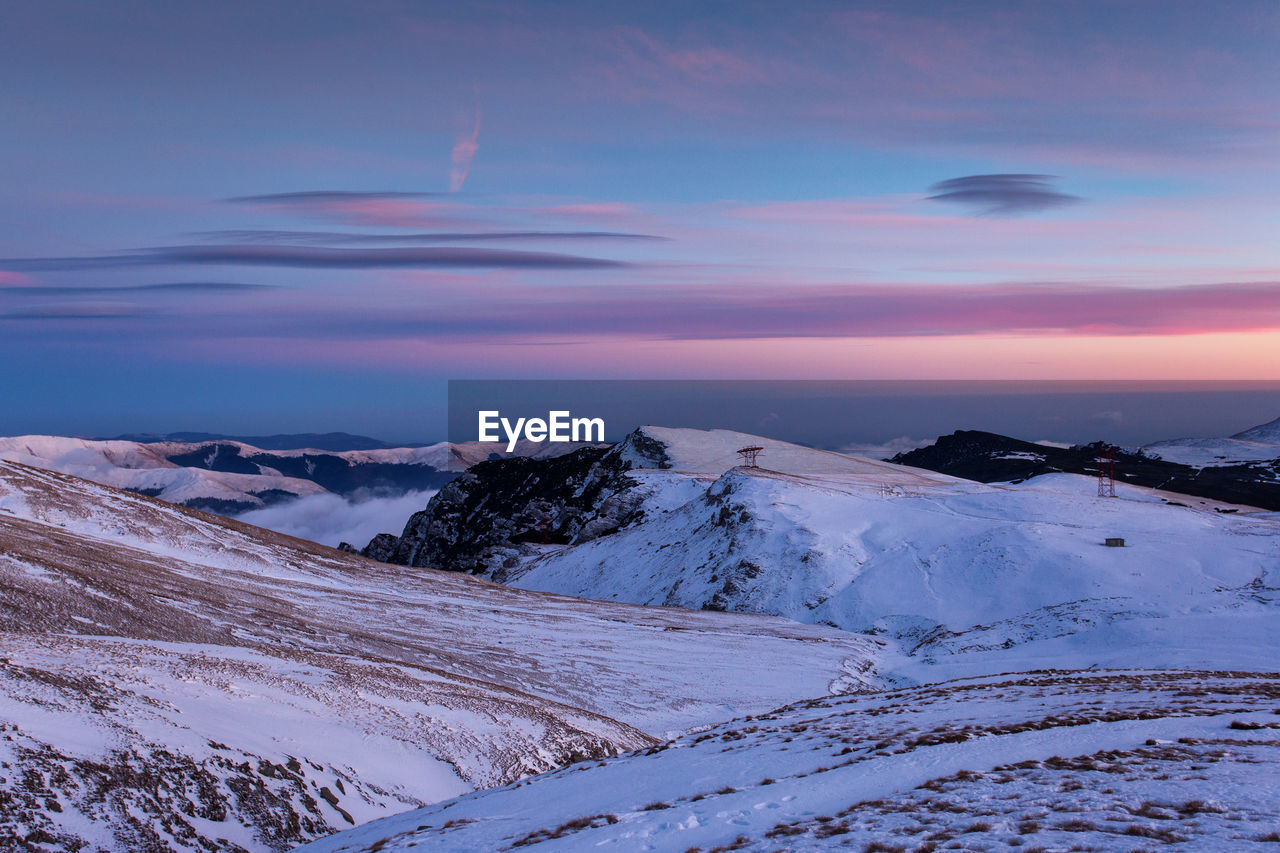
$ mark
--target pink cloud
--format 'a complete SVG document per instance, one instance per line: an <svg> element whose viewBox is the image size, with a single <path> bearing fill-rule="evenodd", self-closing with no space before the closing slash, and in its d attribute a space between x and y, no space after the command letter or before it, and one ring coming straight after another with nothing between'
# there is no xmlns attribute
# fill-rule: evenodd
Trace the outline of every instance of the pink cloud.
<svg viewBox="0 0 1280 853"><path fill-rule="evenodd" d="M641 29L633 27L622 27L617 30L615 44L620 58L630 73L640 77L655 79L674 75L699 82L735 85L762 81L765 76L759 66L725 48L705 44L684 49L668 47Z"/></svg>
<svg viewBox="0 0 1280 853"><path fill-rule="evenodd" d="M619 202L583 202L552 205L527 211L537 216L547 216L566 219L581 220L610 220L616 222L637 223L645 217L644 212L635 206Z"/></svg>
<svg viewBox="0 0 1280 853"><path fill-rule="evenodd" d="M1046 285L924 286L873 285L764 287L707 286L701 287L618 286L607 288L538 288L506 293L508 311L501 315L465 307L447 318L447 326L458 334L503 337L536 328L549 335L574 335L585 329L595 334L623 334L665 339L719 339L789 337L872 337L1007 334L1092 335L1166 335L1280 329L1280 282L1252 284L1231 283L1158 288L1109 288L1067 284Z"/></svg>
<svg viewBox="0 0 1280 853"><path fill-rule="evenodd" d="M0 270L0 287L7 286L17 286L28 287L38 285L37 279L23 273Z"/></svg>
<svg viewBox="0 0 1280 853"><path fill-rule="evenodd" d="M317 220L357 226L415 228L445 228L463 225L476 225L477 221L468 208L452 203L408 196L396 197L361 196L356 193L347 198L335 193L332 197L317 197L300 202L290 201L262 204L276 211Z"/></svg>
<svg viewBox="0 0 1280 853"><path fill-rule="evenodd" d="M390 227L435 227L458 222L456 207L451 205L417 200L393 199L366 199L360 200L330 202L322 206L315 206L310 209L318 218L334 220L345 224Z"/></svg>
<svg viewBox="0 0 1280 853"><path fill-rule="evenodd" d="M553 215L576 216L624 216L631 215L636 212L635 208L627 204L616 202L568 204L544 208L545 212Z"/></svg>
<svg viewBox="0 0 1280 853"><path fill-rule="evenodd" d="M845 338L708 340L671 341L629 337L563 339L550 337L514 342L439 340L417 337L361 341L338 347L324 340L237 339L228 347L227 342L193 341L180 344L184 356L203 362L349 367L358 365L420 377L425 369L454 378L678 378L814 378L815 365L822 365L823 378L926 379L1131 379L1280 380L1274 366L1257 358L1257 353L1280 350L1280 332L1236 333L1181 336L1030 337L1008 336L943 336L850 340Z"/></svg>
<svg viewBox="0 0 1280 853"><path fill-rule="evenodd" d="M274 316L248 319L236 327L246 335L261 325L284 337L371 340L421 337L432 339L510 344L550 341L648 340L869 339L951 336L1029 335L1046 339L1086 336L1163 336L1280 330L1280 282L1207 284L1167 287L1102 287L1071 283L1028 285L706 285L670 286L639 284L606 286L538 285L513 280L499 284L477 282L460 292L454 284L426 281L416 293L400 291L396 301L355 314L336 306L297 305L283 327Z"/></svg>
<svg viewBox="0 0 1280 853"><path fill-rule="evenodd" d="M456 141L452 151L451 159L450 190L455 193L462 190L469 174L470 168L478 146L478 135L480 131L481 113L477 106L473 130L469 136L460 136Z"/></svg>

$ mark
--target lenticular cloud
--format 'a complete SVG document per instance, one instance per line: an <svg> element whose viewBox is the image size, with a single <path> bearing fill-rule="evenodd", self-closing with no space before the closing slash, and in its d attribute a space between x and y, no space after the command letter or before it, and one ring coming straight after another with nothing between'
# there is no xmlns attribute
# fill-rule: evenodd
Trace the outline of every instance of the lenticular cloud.
<svg viewBox="0 0 1280 853"><path fill-rule="evenodd" d="M1081 199L1075 196L1059 192L1049 184L1056 176L1034 174L984 174L954 178L935 184L930 188L935 194L929 196L930 200L955 203L964 205L983 215L1015 215L1043 210L1073 203Z"/></svg>

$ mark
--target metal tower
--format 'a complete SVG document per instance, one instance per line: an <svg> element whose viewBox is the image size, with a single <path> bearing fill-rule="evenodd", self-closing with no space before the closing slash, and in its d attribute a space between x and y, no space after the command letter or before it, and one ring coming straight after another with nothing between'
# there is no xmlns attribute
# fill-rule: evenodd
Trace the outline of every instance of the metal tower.
<svg viewBox="0 0 1280 853"><path fill-rule="evenodd" d="M1098 468L1098 497L1115 497L1115 468L1116 448L1109 445L1104 445L1099 449L1097 458Z"/></svg>

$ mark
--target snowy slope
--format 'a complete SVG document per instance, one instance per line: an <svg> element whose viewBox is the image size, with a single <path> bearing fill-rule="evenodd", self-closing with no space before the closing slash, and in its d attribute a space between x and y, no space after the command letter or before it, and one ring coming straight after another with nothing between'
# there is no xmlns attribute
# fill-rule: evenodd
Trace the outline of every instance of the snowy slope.
<svg viewBox="0 0 1280 853"><path fill-rule="evenodd" d="M836 476L845 481L876 486L937 487L966 482L941 474L794 444L777 440L729 430L708 430L644 426L628 437L619 447L619 454L638 468L654 468L660 456L665 468L674 472L716 477L743 462L737 449L753 446L763 448L756 459L759 467L794 475ZM648 439L662 447L658 455L644 448L652 446L643 440Z"/></svg>
<svg viewBox="0 0 1280 853"><path fill-rule="evenodd" d="M28 837L43 838L56 850L86 842L85 851L159 849L279 850L359 822L566 764L650 745L655 738L810 696L867 686L879 645L871 640L775 619L596 603L499 587L473 578L421 570L412 573L213 516L47 471L0 461L0 836L0 848Z"/></svg>
<svg viewBox="0 0 1280 853"><path fill-rule="evenodd" d="M1240 464L1280 461L1280 418L1238 433L1228 438L1186 438L1157 442L1143 447L1144 451L1167 461L1198 467L1221 467Z"/></svg>
<svg viewBox="0 0 1280 853"><path fill-rule="evenodd" d="M1074 475L1046 475L1016 486L987 485L801 448L767 448L758 468L732 467L732 446L750 437L710 435L704 445L696 431L645 430L668 445L672 468L636 471L647 510L642 521L610 535L567 547L550 548L505 575L507 584L599 599L767 614L900 637L920 655L972 652L1045 641L1067 634L1089 635L1101 654L1116 623L1200 613L1221 618L1226 637L1256 629L1228 614L1257 607L1255 591L1280 587L1280 528L1274 516L1123 484L1116 499L1099 499L1094 480ZM1126 548L1104 547L1107 537L1123 537Z"/></svg>
<svg viewBox="0 0 1280 853"><path fill-rule="evenodd" d="M1044 672L970 680L862 696L809 702L721 725L636 754L559 770L527 781L376 822L302 848L310 853L538 850L572 851L851 850L859 851L1144 850L1174 842L1181 851L1267 850L1280 824L1280 723L1276 676L1220 672Z"/></svg>

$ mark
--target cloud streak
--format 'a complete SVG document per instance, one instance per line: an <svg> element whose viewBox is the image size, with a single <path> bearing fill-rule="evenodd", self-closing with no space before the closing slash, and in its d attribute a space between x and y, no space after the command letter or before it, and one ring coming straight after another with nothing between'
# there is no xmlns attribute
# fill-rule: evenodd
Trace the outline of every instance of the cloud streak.
<svg viewBox="0 0 1280 853"><path fill-rule="evenodd" d="M128 303L112 302L96 302L87 301L23 307L0 313L0 319L11 320L53 320L64 319L87 320L133 318L148 316L149 312L140 306Z"/></svg>
<svg viewBox="0 0 1280 853"><path fill-rule="evenodd" d="M668 285L619 283L605 287L477 282L460 291L454 282L422 281L412 303L372 303L355 312L345 303L318 304L286 289L270 312L231 309L213 318L201 312L148 314L148 337L208 341L248 338L329 341L363 345L386 340L533 345L550 341L590 343L609 340L692 341L782 339L857 339L1003 335L1051 337L1092 336L1149 336L1280 330L1280 282L1205 284L1169 287L1105 287L1080 283L952 285ZM70 302L17 308L0 317L7 319L123 318L143 315L142 308L124 303Z"/></svg>
<svg viewBox="0 0 1280 853"><path fill-rule="evenodd" d="M481 115L479 107L477 107L473 129L469 136L460 136L456 141L451 154L450 191L454 193L460 192L464 188L478 145L478 136L480 131Z"/></svg>
<svg viewBox="0 0 1280 853"><path fill-rule="evenodd" d="M9 290L26 288L35 286L35 279L22 273L0 270L0 288L7 292Z"/></svg>
<svg viewBox="0 0 1280 853"><path fill-rule="evenodd" d="M546 287L492 288L488 299L478 292L474 301L414 315L403 312L365 324L344 319L331 324L318 315L299 332L384 338L425 336L517 341L529 339L531 328L542 338L568 339L630 337L658 340L703 340L781 338L858 338L1012 334L1084 335L1161 335L1280 329L1280 282L1252 284L1228 283L1159 288L1113 288L1078 284L945 286L936 285L764 286L693 286L680 288L646 285L600 288ZM487 307L500 299L506 310L494 313Z"/></svg>
<svg viewBox="0 0 1280 853"><path fill-rule="evenodd" d="M198 292L227 293L278 289L275 285L223 282L165 282L158 283L131 285L76 286L64 285L23 285L6 287L0 294L12 293L57 295L64 294L92 294L142 292L172 292L177 293Z"/></svg>
<svg viewBox="0 0 1280 853"><path fill-rule="evenodd" d="M227 203L276 206L289 205L293 206L324 205L339 202L358 202L428 198L439 194L415 191L356 191L334 190L311 190L281 193L263 194L234 197L225 199Z"/></svg>
<svg viewBox="0 0 1280 853"><path fill-rule="evenodd" d="M1055 176L1032 174L979 174L949 179L933 185L930 200L959 204L983 215L1003 216L1030 213L1070 204L1080 201L1078 197L1056 191L1049 185Z"/></svg>
<svg viewBox="0 0 1280 853"><path fill-rule="evenodd" d="M3 259L0 264L15 270L32 271L61 271L143 266L186 265L281 267L325 269L456 268L511 269L603 269L629 266L626 262L557 253L474 248L430 247L343 249L323 247L240 244L220 246L190 245L152 248L118 255Z"/></svg>
<svg viewBox="0 0 1280 853"><path fill-rule="evenodd" d="M511 231L426 232L399 234L364 234L323 231L269 230L221 230L196 234L217 240L279 244L308 244L351 245L397 243L441 243L470 242L538 241L608 240L629 241L667 241L668 237L640 233L612 231L556 231L534 230Z"/></svg>

